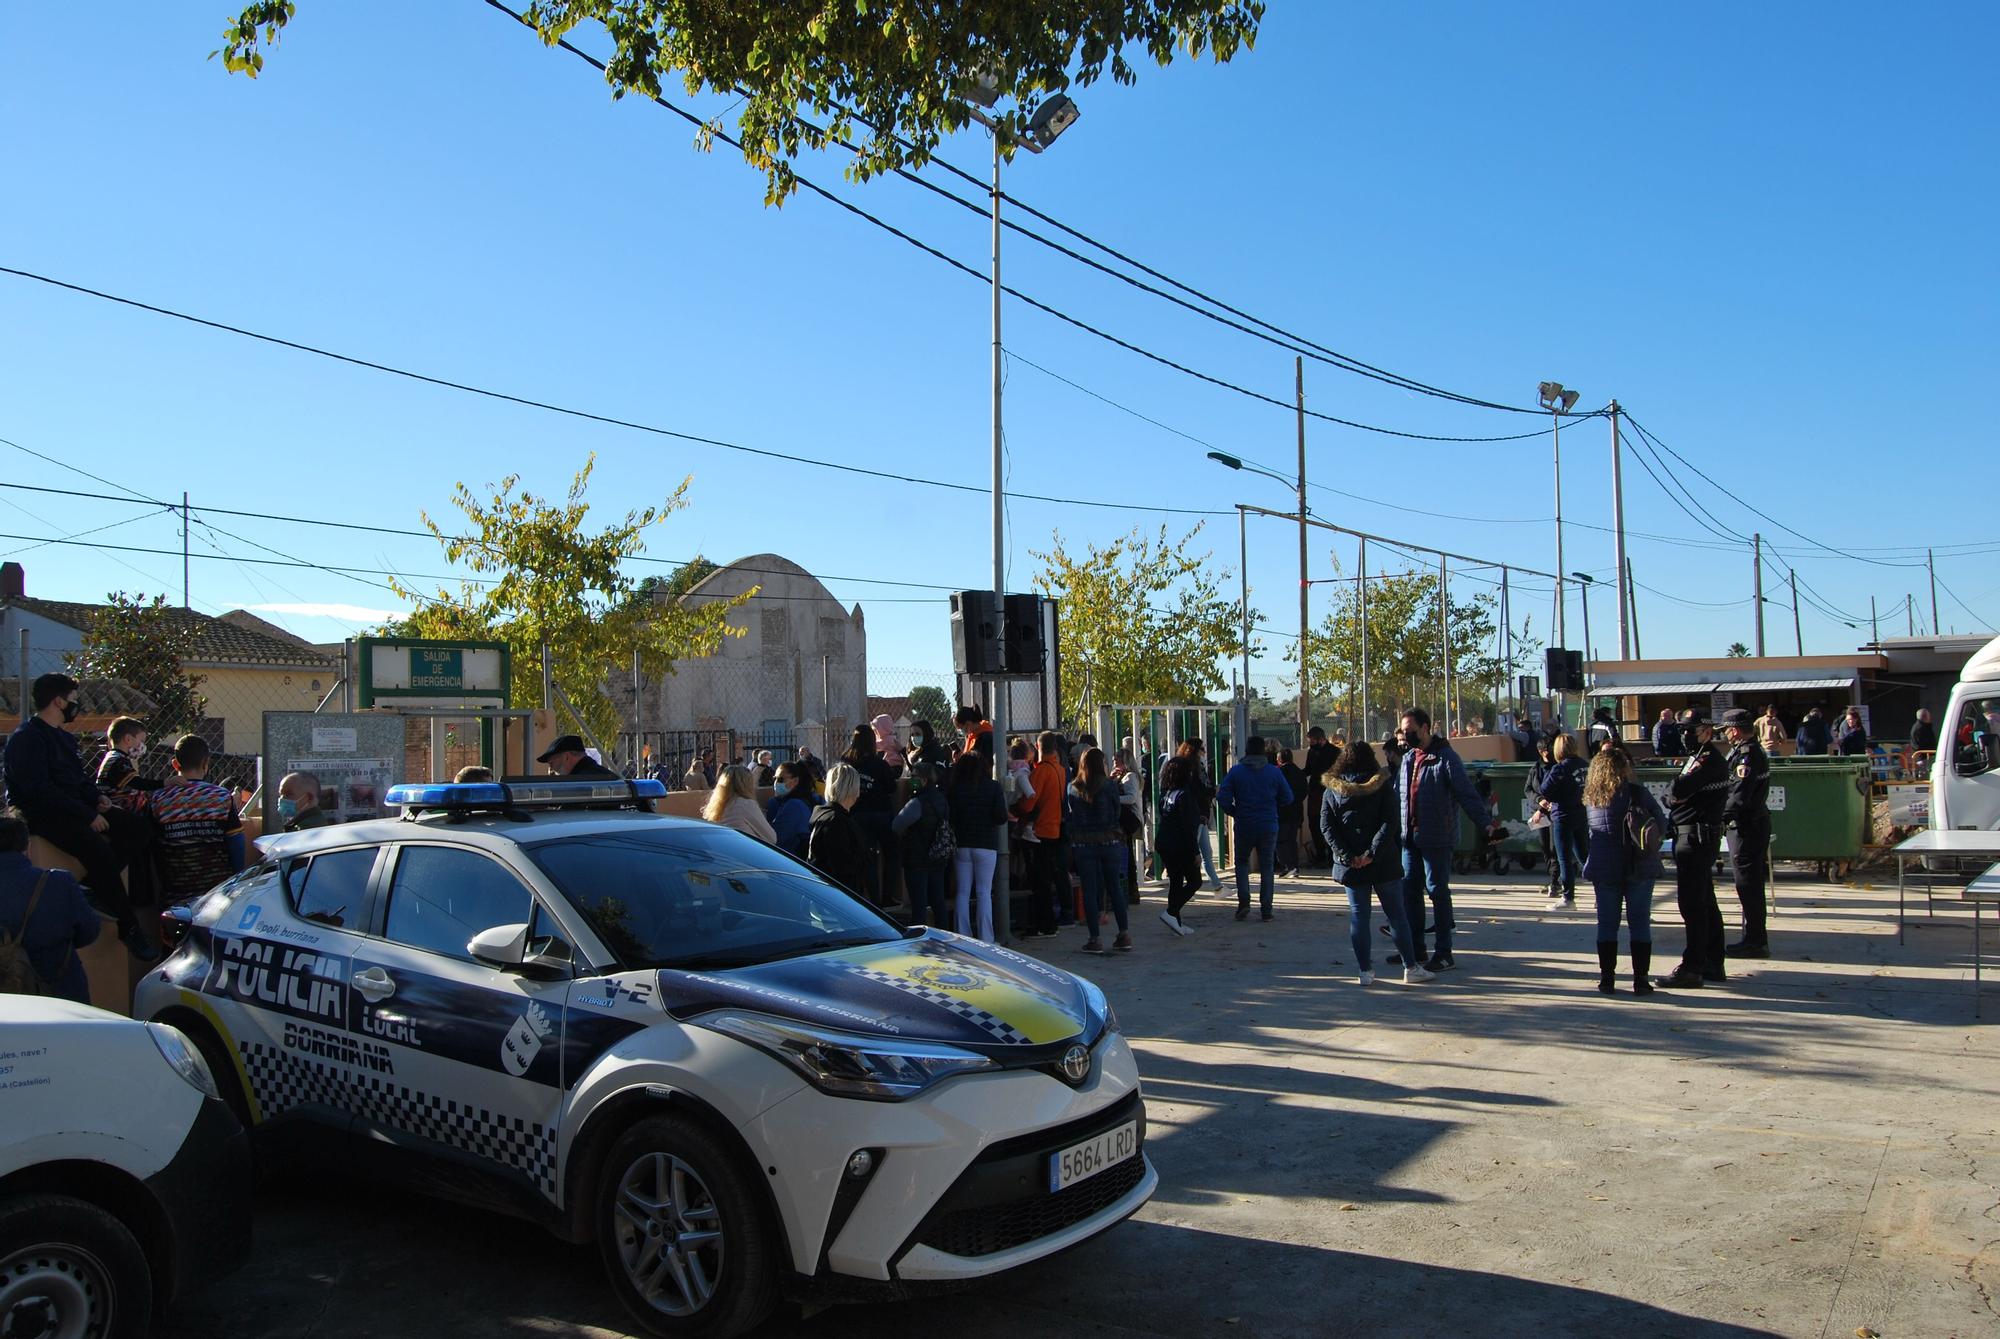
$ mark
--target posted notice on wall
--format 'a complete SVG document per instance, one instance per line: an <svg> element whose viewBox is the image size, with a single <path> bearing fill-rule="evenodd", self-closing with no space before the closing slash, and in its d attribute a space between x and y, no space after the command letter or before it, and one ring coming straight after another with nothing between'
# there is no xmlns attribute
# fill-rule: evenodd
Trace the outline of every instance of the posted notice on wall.
<svg viewBox="0 0 2000 1339"><path fill-rule="evenodd" d="M286 765L287 772L309 772L318 778L321 786L320 809L334 822L349 822L384 817L387 813L384 799L389 788L396 783L396 768L389 759L327 756L289 758Z"/></svg>

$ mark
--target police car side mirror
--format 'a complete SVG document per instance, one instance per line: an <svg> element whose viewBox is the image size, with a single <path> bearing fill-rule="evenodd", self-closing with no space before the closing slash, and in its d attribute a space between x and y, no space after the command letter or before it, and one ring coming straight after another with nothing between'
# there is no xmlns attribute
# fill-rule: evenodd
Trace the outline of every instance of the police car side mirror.
<svg viewBox="0 0 2000 1339"><path fill-rule="evenodd" d="M479 963L503 970L518 970L524 963L529 927L526 923L492 927L476 935L467 946L468 953Z"/></svg>

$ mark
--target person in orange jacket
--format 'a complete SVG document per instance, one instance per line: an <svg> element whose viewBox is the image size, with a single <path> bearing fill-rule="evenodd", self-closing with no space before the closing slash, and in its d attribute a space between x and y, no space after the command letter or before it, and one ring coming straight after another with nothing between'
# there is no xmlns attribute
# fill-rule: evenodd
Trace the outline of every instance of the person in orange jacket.
<svg viewBox="0 0 2000 1339"><path fill-rule="evenodd" d="M1063 793L1067 783L1062 741L1053 731L1045 731L1037 739L1037 760L1028 777L1033 793L1015 806L1014 813L1032 824L1037 841L1026 846L1033 892L1033 924L1019 936L1025 938L1054 936L1061 925L1073 919L1070 908L1067 849L1063 839Z"/></svg>

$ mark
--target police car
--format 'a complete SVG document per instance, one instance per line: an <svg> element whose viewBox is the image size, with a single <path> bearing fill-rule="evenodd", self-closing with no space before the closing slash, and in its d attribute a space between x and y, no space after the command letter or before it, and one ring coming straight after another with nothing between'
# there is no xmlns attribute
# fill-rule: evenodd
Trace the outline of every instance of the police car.
<svg viewBox="0 0 2000 1339"><path fill-rule="evenodd" d="M1003 947L894 922L788 856L728 828L641 811L660 783L552 781L395 787L387 797L405 816L267 838L264 862L215 889L191 911L185 940L139 987L136 1015L171 1023L194 1039L272 1160L292 1138L391 1161L406 1184L534 1219L569 1241L597 1241L615 1292L656 1334L726 1336L754 1326L778 1300L885 1296L1002 1272L1087 1239L1134 1213L1155 1191L1138 1070L1104 995L1090 982Z"/></svg>

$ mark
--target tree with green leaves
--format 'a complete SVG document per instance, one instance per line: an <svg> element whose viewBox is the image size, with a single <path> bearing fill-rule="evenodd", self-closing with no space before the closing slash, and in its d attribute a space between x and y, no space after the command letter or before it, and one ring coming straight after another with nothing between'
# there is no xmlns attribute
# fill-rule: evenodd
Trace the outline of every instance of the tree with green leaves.
<svg viewBox="0 0 2000 1339"><path fill-rule="evenodd" d="M1739 641L1731 643L1724 654L1728 658L1748 658L1751 654L1750 647Z"/></svg>
<svg viewBox="0 0 2000 1339"><path fill-rule="evenodd" d="M955 736L956 728L951 701L943 688L931 685L920 685L913 688L909 696L909 710L912 721L922 720L929 723L936 738L942 741L949 741Z"/></svg>
<svg viewBox="0 0 2000 1339"><path fill-rule="evenodd" d="M149 734L165 740L193 730L204 714L207 699L199 691L205 677L186 671L185 664L201 634L203 625L178 606L170 605L163 596L147 598L113 591L83 629L80 649L66 656L69 674L78 679L117 679L149 697L155 705L144 721Z"/></svg>
<svg viewBox="0 0 2000 1339"><path fill-rule="evenodd" d="M667 575L649 575L641 579L634 589L634 598L651 603L676 603L710 575L719 570L720 566L698 553L694 558L683 564Z"/></svg>
<svg viewBox="0 0 2000 1339"><path fill-rule="evenodd" d="M1059 532L1049 553L1032 553L1043 565L1032 584L1060 602L1063 717L1082 726L1090 722L1098 704L1161 704L1202 702L1227 687L1217 662L1242 654L1241 612L1236 600L1224 592L1232 572L1210 566L1211 553L1189 551L1203 525L1198 524L1179 540L1170 540L1164 525L1155 538L1137 529L1102 548L1088 543L1082 556L1072 556Z"/></svg>
<svg viewBox="0 0 2000 1339"><path fill-rule="evenodd" d="M586 23L600 24L613 47L604 72L615 96L659 97L673 83L689 94L720 95L740 104L736 132L745 159L767 176L767 203L782 203L797 187L792 165L801 153L843 144L853 149L844 174L856 181L927 163L945 138L973 122L969 102L1010 104L1000 117L1004 139L1016 143L1042 103L1056 94L1094 84L1108 72L1118 84L1135 84L1140 59L1167 67L1179 54L1225 62L1253 46L1265 8L1263 0L1068 0L1064 3L1024 3L1020 0L819 0L813 3L714 4L709 0L531 0L524 19L552 46ZM292 0L256 0L229 22L217 53L229 71L255 78L296 13ZM703 126L697 141L704 149L722 128L718 117Z"/></svg>
<svg viewBox="0 0 2000 1339"><path fill-rule="evenodd" d="M1443 673L1443 629L1440 623L1440 580L1434 572L1417 571L1370 578L1368 593L1368 655L1370 687L1378 720L1386 708L1406 704L1412 679L1420 685L1440 683ZM1468 600L1450 599L1451 676L1465 685L1464 701L1468 707L1485 704L1494 681L1507 682L1541 646L1526 630L1514 640L1512 665L1504 665L1495 649L1496 599L1481 593ZM1357 594L1351 582L1335 586L1333 607L1309 642L1309 667L1316 702L1329 712L1360 686L1361 635ZM1296 664L1295 644L1285 654Z"/></svg>
<svg viewBox="0 0 2000 1339"><path fill-rule="evenodd" d="M487 581L463 581L458 591L425 596L391 578L396 593L421 606L393 629L396 635L428 638L500 640L509 644L512 664L511 697L516 704L536 704L541 700L541 647L549 647L552 675L588 732L603 742L616 737L622 718L607 690L607 676L628 674L636 652L643 673L656 677L672 673L674 660L711 655L725 637L744 635L725 618L755 594L755 588L734 599L699 602L699 608L635 599L638 584L623 568L627 560L645 551L645 533L686 505L687 479L661 504L634 510L602 530L589 531L586 494L594 456L575 475L566 497L555 502L518 488L519 477L511 474L479 495L460 482L451 499L466 521L446 530L424 512L420 518L441 544L446 558Z"/></svg>

